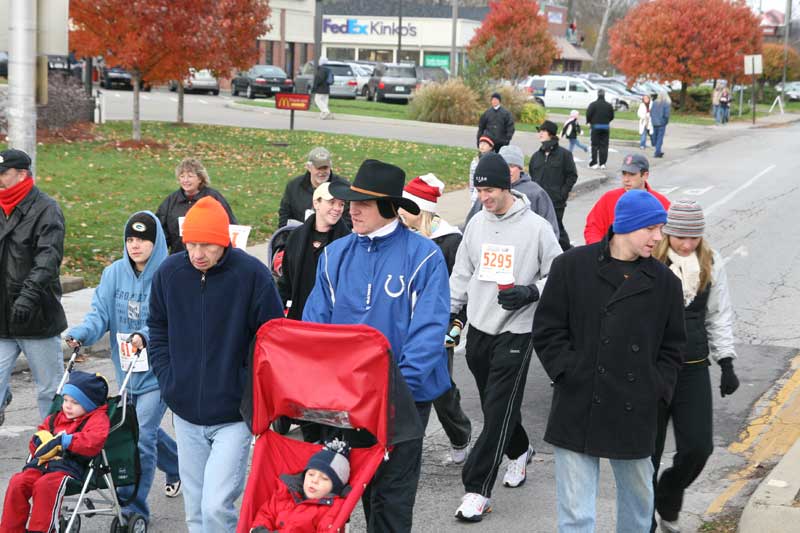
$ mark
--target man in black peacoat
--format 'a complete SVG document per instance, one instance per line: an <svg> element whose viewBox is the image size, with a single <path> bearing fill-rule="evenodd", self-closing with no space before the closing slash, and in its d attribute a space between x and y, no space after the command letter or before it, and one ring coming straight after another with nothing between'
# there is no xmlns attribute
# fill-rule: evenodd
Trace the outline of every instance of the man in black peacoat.
<svg viewBox="0 0 800 533"><path fill-rule="evenodd" d="M559 532L567 532L580 523L594 522L593 502L596 495L598 458L610 458L617 480L618 497L632 505L624 514L620 509L617 520L628 523L617 531L648 531L652 514L652 464L648 464L655 445L658 402L670 403L686 337L680 280L649 254L661 237L660 231L667 214L656 199L643 191L629 191L619 200L610 234L600 243L575 248L558 257L553 264L534 319L533 341L537 354L553 383L553 399L544 440L556 446L556 475L558 488Z"/></svg>

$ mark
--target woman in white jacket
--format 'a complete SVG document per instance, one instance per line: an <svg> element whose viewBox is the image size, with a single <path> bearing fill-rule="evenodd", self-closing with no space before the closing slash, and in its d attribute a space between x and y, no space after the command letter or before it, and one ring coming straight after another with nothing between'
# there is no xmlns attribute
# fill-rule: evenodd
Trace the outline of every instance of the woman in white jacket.
<svg viewBox="0 0 800 533"><path fill-rule="evenodd" d="M657 246L653 256L663 262L681 279L684 297L687 340L684 356L684 363L679 373L671 405L660 405L656 449L654 456L655 509L661 518L661 530L667 533L679 533L678 519L685 489L698 477L713 450L712 413L712 395L709 372L710 358L721 367L720 393L722 397L732 394L740 384L733 368L733 361L736 357L733 333L733 314L724 266L721 256L708 245L703 237L705 223L702 208L692 200L679 200L670 206L666 225L662 228L665 237ZM672 419L677 451L670 467L657 479L658 471L666 437L667 423ZM655 531L656 523L654 518L651 531Z"/></svg>
<svg viewBox="0 0 800 533"><path fill-rule="evenodd" d="M647 136L650 135L652 142L653 126L650 113L651 100L649 95L644 95L642 101L639 106L637 111L637 115L639 119L640 149L646 148L646 144Z"/></svg>

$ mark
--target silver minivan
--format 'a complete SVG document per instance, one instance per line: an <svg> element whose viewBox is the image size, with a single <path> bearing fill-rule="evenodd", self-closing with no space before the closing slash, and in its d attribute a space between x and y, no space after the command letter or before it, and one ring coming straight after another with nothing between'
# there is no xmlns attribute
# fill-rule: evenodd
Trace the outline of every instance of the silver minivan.
<svg viewBox="0 0 800 533"><path fill-rule="evenodd" d="M597 99L597 89L592 85L590 81L570 76L558 75L531 76L531 81L540 80L544 82L544 92L540 97L546 107L550 107L574 109L584 109L588 108L589 104Z"/></svg>

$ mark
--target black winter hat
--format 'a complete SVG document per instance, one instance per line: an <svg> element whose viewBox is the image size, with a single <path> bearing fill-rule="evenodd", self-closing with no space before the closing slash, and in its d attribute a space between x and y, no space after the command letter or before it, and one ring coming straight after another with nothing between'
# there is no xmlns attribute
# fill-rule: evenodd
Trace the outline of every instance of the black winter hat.
<svg viewBox="0 0 800 533"><path fill-rule="evenodd" d="M89 412L106 403L109 389L107 380L100 374L92 374L81 371L73 370L69 375L68 383L63 386L62 395L68 395L75 399L87 412Z"/></svg>
<svg viewBox="0 0 800 533"><path fill-rule="evenodd" d="M9 169L13 169L30 170L31 166L31 158L23 151L15 149L7 149L9 150L0 151L0 172L4 172Z"/></svg>
<svg viewBox="0 0 800 533"><path fill-rule="evenodd" d="M503 189L511 189L511 179L509 166L503 157L493 152L489 152L480 158L474 174L474 183L475 187L493 187Z"/></svg>
<svg viewBox="0 0 800 533"><path fill-rule="evenodd" d="M146 213L140 212L131 216L125 228L125 232L124 236L126 240L130 237L137 237L143 240L147 240L155 243L157 232L156 224L158 223L154 218Z"/></svg>
<svg viewBox="0 0 800 533"><path fill-rule="evenodd" d="M491 99L496 98L500 101L502 102L502 98L500 93L499 92L495 92L491 94Z"/></svg>

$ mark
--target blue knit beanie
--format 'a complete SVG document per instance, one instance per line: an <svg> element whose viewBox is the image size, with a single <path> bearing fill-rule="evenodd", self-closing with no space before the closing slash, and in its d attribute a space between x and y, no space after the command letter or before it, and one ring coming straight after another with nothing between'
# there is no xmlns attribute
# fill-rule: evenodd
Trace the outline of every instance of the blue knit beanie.
<svg viewBox="0 0 800 533"><path fill-rule="evenodd" d="M63 386L62 395L68 395L75 399L87 412L91 412L98 407L106 403L109 389L106 379L100 374L91 374L84 372L75 370L70 373L68 383Z"/></svg>
<svg viewBox="0 0 800 533"><path fill-rule="evenodd" d="M639 229L654 225L667 223L667 213L657 198L645 190L635 189L627 192L620 197L616 205L613 226L614 233L619 234L631 233Z"/></svg>
<svg viewBox="0 0 800 533"><path fill-rule="evenodd" d="M350 465L349 460L350 448L349 444L344 441L335 438L325 443L322 449L310 458L305 468L304 472L310 469L314 469L324 473L332 481L332 491L334 494L341 495L344 488L348 483L350 475Z"/></svg>

